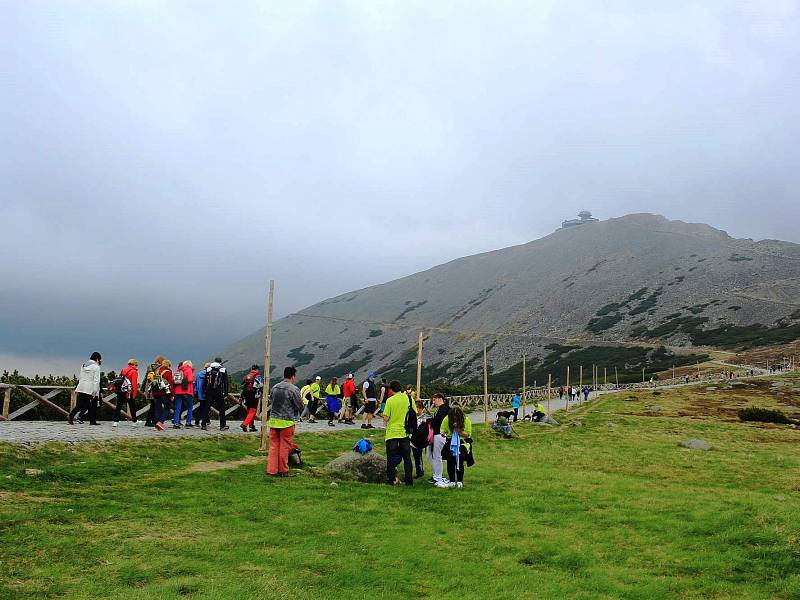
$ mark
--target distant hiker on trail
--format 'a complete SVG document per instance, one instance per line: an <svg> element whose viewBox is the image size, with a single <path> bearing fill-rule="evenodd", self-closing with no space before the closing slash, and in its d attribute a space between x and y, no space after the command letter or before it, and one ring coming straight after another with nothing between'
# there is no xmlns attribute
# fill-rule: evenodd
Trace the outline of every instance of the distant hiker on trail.
<svg viewBox="0 0 800 600"><path fill-rule="evenodd" d="M588 401L588 398L590 393L590 389L588 386L584 386L582 390L582 392L584 396L584 401Z"/></svg>
<svg viewBox="0 0 800 600"><path fill-rule="evenodd" d="M78 414L78 422L83 423L83 417L88 413L90 425L99 425L96 421L97 411L97 404L100 393L100 382L101 378L100 367L102 360L100 353L94 351L88 360L82 365L76 390L77 394L77 401L76 406L69 412L68 421L70 425L74 424L74 418Z"/></svg>
<svg viewBox="0 0 800 600"><path fill-rule="evenodd" d="M563 399L564 392L564 388L565 387L561 386L558 388L559 400Z"/></svg>
<svg viewBox="0 0 800 600"><path fill-rule="evenodd" d="M295 427L295 421L299 420L303 406L299 390L295 385L297 378L297 370L293 367L285 367L283 374L285 379L272 388L270 408L269 431L269 446L267 472L270 476L289 477L289 466L288 462L290 453L296 449L293 439Z"/></svg>
<svg viewBox="0 0 800 600"><path fill-rule="evenodd" d="M246 416L240 426L244 432L255 432L257 429L254 424L258 406L263 394L264 380L259 371L259 365L252 365L249 373L243 377L242 386L241 399L247 411Z"/></svg>
<svg viewBox="0 0 800 600"><path fill-rule="evenodd" d="M117 427L119 422L123 405L127 403L133 427L138 425L135 403L135 399L138 393L138 362L135 358L131 358L128 362L126 367L121 370L119 375L113 382L114 389L117 399L112 427Z"/></svg>
<svg viewBox="0 0 800 600"><path fill-rule="evenodd" d="M145 377L143 385L144 389L145 397L149 402L149 406L146 418L145 427L154 427L156 420L156 403L153 395L152 382L156 373L160 370L162 362L166 359L164 356L159 355L154 358L152 363L148 367L145 373Z"/></svg>
<svg viewBox="0 0 800 600"><path fill-rule="evenodd" d="M311 402L312 395L311 390L312 383L313 383L311 379L307 379L304 386L300 390L301 399L304 405L304 408L301 414L300 419L302 422L303 418L309 417L309 422L312 422L309 416L309 406Z"/></svg>
<svg viewBox="0 0 800 600"><path fill-rule="evenodd" d="M173 418L173 429L180 429L180 425L181 415L184 409L186 410L186 427L190 428L194 427L192 420L194 396L195 376L193 364L189 359L181 363L174 374L175 402L175 408Z"/></svg>
<svg viewBox="0 0 800 600"><path fill-rule="evenodd" d="M207 361L201 370L196 374L194 392L196 400L199 403L198 410L194 415L194 426L202 425L205 430L208 420L209 404L206 398L205 389L206 371L210 365Z"/></svg>
<svg viewBox="0 0 800 600"><path fill-rule="evenodd" d="M378 389L374 381L375 373L369 373L367 379L362 386L362 392L364 404L364 408L363 412L364 418L364 422L361 426L362 429L374 429L372 423L378 404Z"/></svg>
<svg viewBox="0 0 800 600"><path fill-rule="evenodd" d="M168 420L169 416L171 400L174 394L174 378L171 367L172 367L171 361L164 359L161 363L160 367L152 376L150 389L154 399L155 407L155 428L160 431L164 431L164 422Z"/></svg>
<svg viewBox="0 0 800 600"><path fill-rule="evenodd" d="M443 477L443 471L442 450L445 444L445 437L441 432L441 425L444 419L447 415L450 409L449 403L444 395L436 392L432 397L432 404L437 409L433 417L429 422L429 425L432 430L431 444L427 446L426 452L428 462L432 470L432 476L428 482L436 484L443 481L448 482Z"/></svg>
<svg viewBox="0 0 800 600"><path fill-rule="evenodd" d="M340 386L338 384L338 377L332 377L330 383L325 387L326 401L326 407L329 414L328 426L335 427L334 421L339 413L341 408L341 400L342 394Z"/></svg>
<svg viewBox="0 0 800 600"><path fill-rule="evenodd" d="M441 428L446 437L446 442L444 447L443 454L447 461L449 483L439 483L436 487L463 488L464 465L471 466L474 462L472 455L472 423L460 407L452 407L443 422Z"/></svg>
<svg viewBox="0 0 800 600"><path fill-rule="evenodd" d="M407 423L413 418L416 423L416 416L408 396L402 392L401 384L397 381L391 381L390 388L393 394L386 402L383 417L385 425L385 438L387 465L387 483L391 485L397 485L401 483L397 476L397 468L401 461L404 466L404 483L409 486L413 484L413 468L411 456L411 448Z"/></svg>
<svg viewBox="0 0 800 600"><path fill-rule="evenodd" d="M308 413L309 411L309 423L317 423L316 414L321 403L322 398L321 377L316 375L315 381L310 386L311 400L310 398Z"/></svg>
<svg viewBox="0 0 800 600"><path fill-rule="evenodd" d="M542 420L546 415L545 410L542 404L538 400L534 407L534 411L532 419L534 422L538 422Z"/></svg>
<svg viewBox="0 0 800 600"><path fill-rule="evenodd" d="M347 375L345 382L342 387L342 393L344 400L343 407L344 418L339 421L348 424L355 424L353 417L357 411L357 404L358 402L354 377L352 373Z"/></svg>
<svg viewBox="0 0 800 600"><path fill-rule="evenodd" d="M572 401L572 402L576 402L577 400L578 391L576 387L570 385L569 390L569 394Z"/></svg>
<svg viewBox="0 0 800 600"><path fill-rule="evenodd" d="M514 393L512 400L512 407L514 415L513 421L516 422L518 421L518 414L521 403L520 397L521 391Z"/></svg>
<svg viewBox="0 0 800 600"><path fill-rule="evenodd" d="M210 407L212 403L216 405L217 410L219 414L219 427L220 431L227 431L229 428L226 423L225 404L225 399L229 391L229 377L226 369L222 364L222 358L216 357L206 370L205 385L204 392L209 405L209 409L206 414L203 429L207 428L209 419Z"/></svg>

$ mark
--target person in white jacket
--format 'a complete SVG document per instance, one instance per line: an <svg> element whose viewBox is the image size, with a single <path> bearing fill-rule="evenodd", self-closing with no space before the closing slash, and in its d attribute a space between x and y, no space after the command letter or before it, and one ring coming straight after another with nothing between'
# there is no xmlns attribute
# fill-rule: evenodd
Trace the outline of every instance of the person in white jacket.
<svg viewBox="0 0 800 600"><path fill-rule="evenodd" d="M88 361L83 364L80 372L78 384L76 388L77 396L77 403L70 413L68 419L69 424L74 424L74 419L77 413L79 423L83 423L82 418L88 410L88 413L91 425L99 425L96 421L97 411L97 404L100 394L100 380L101 378L100 367L102 360L100 353L94 352Z"/></svg>

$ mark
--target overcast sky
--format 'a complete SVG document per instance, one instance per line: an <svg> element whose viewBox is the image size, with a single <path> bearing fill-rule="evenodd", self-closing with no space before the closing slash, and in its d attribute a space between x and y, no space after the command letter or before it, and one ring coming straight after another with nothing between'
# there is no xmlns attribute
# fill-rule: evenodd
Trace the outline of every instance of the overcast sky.
<svg viewBox="0 0 800 600"><path fill-rule="evenodd" d="M800 9L795 1L617 2L303 2L53 1L1 0L0 21L0 368L71 373L92 350L101 350L114 370L131 354L145 361L157 353L200 360L265 323L267 279L277 279L277 317L337 294L409 274L453 258L541 238L584 207L602 218L643 211L715 225L736 236L800 241L798 210L800 115Z"/></svg>

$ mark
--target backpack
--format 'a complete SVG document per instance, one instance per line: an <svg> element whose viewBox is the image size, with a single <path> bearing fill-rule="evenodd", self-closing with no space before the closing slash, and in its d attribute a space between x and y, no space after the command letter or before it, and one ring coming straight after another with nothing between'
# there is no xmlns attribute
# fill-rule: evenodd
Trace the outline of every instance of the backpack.
<svg viewBox="0 0 800 600"><path fill-rule="evenodd" d="M373 446L371 442L367 439L362 439L357 441L353 448L353 451L364 455L371 451Z"/></svg>
<svg viewBox="0 0 800 600"><path fill-rule="evenodd" d="M161 373L163 368L163 367L156 365L150 365L156 369L152 371L148 370L147 377L150 392L167 393L170 391L170 386L168 381L164 379Z"/></svg>
<svg viewBox="0 0 800 600"><path fill-rule="evenodd" d="M173 375L173 379L175 387L186 387L186 379L185 375L183 371L179 369L179 370L175 371Z"/></svg>
<svg viewBox="0 0 800 600"><path fill-rule="evenodd" d="M220 367L210 367L207 372L206 381L206 391L214 393L221 393L224 389L224 370Z"/></svg>
<svg viewBox="0 0 800 600"><path fill-rule="evenodd" d="M132 389L132 384L130 380L123 375L118 375L110 384L108 390L119 394L129 393Z"/></svg>
<svg viewBox="0 0 800 600"><path fill-rule="evenodd" d="M417 416L411 399L409 396L409 408L406 414L405 419L405 433L409 436L413 436L418 429L417 422Z"/></svg>
<svg viewBox="0 0 800 600"><path fill-rule="evenodd" d="M417 427L411 436L411 445L418 449L422 449L428 446L432 441L433 433L433 429L430 425L430 421L425 421Z"/></svg>
<svg viewBox="0 0 800 600"><path fill-rule="evenodd" d="M263 379L260 375L256 376L249 374L243 379L243 388L246 393L252 395L253 398L258 399L262 398L264 383Z"/></svg>

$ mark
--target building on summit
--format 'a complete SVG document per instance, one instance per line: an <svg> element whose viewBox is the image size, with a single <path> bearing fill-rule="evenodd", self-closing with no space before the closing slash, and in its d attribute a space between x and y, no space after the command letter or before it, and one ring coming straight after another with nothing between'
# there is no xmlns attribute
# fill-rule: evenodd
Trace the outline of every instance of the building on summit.
<svg viewBox="0 0 800 600"><path fill-rule="evenodd" d="M579 219L574 219L566 220L562 222L562 228L568 228L583 225L590 223L598 222L598 219L592 217L592 213L588 211L581 211L578 215Z"/></svg>

